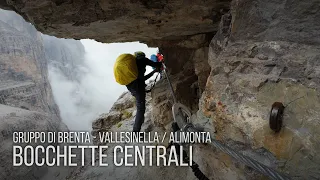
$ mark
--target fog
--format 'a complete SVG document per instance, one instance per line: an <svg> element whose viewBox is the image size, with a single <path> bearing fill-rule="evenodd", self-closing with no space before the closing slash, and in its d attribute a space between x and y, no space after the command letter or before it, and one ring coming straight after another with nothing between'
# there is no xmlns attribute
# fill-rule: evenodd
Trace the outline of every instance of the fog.
<svg viewBox="0 0 320 180"><path fill-rule="evenodd" d="M158 48L150 48L146 45L138 42L105 44L94 41L94 40L85 39L80 42L84 45L85 53L84 62L77 67L81 75L77 77L77 81L70 79L57 68L49 65L49 78L55 100L60 110L60 114L63 121L71 131L87 131L91 130L92 121L98 117L101 113L107 113L119 96L125 91L127 91L126 87L116 83L113 73L113 66L116 59L121 53L133 53L136 51L141 51L145 52L148 58L152 54L157 52ZM147 67L147 73L152 71L152 67ZM72 71L76 71L74 68Z"/></svg>

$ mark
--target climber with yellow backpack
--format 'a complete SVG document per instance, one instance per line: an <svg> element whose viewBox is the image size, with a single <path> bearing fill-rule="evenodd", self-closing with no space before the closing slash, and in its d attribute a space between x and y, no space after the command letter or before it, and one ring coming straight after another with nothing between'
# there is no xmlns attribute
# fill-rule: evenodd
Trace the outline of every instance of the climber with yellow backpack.
<svg viewBox="0 0 320 180"><path fill-rule="evenodd" d="M114 65L114 74L116 82L127 87L127 88L136 99L136 103L137 111L133 128L133 132L139 132L144 121L146 91L145 90L146 85L145 81L151 77L155 72L159 72L162 66L162 62L154 62L147 58L146 59L145 53L139 51L134 53L134 55L126 53L118 56ZM156 68L151 72L145 76L146 68L147 65Z"/></svg>

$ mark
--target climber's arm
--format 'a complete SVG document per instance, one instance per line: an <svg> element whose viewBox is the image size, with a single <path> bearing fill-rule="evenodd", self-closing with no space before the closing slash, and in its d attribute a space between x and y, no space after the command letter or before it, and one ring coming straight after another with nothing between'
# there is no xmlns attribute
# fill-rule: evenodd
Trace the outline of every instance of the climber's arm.
<svg viewBox="0 0 320 180"><path fill-rule="evenodd" d="M155 68L155 70L154 70L145 76L144 75L144 80L146 80L150 78L155 72L159 72L161 67L162 67L162 63L160 62L154 62L150 60L147 58L144 59L146 65L147 65L151 66Z"/></svg>
<svg viewBox="0 0 320 180"><path fill-rule="evenodd" d="M144 79L145 81L149 79L154 73L158 71L156 68L155 70L154 70L145 76L144 75Z"/></svg>
<svg viewBox="0 0 320 180"><path fill-rule="evenodd" d="M160 69L162 65L162 63L160 62L154 62L150 60L147 58L145 58L145 64L153 67L156 68Z"/></svg>

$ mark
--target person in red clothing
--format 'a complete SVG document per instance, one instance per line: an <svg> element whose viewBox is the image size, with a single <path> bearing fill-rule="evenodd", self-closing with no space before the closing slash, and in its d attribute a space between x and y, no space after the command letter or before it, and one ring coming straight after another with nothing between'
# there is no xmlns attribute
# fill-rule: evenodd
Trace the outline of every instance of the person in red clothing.
<svg viewBox="0 0 320 180"><path fill-rule="evenodd" d="M158 52L156 56L157 56L158 62L162 62L164 59L163 55L162 54Z"/></svg>

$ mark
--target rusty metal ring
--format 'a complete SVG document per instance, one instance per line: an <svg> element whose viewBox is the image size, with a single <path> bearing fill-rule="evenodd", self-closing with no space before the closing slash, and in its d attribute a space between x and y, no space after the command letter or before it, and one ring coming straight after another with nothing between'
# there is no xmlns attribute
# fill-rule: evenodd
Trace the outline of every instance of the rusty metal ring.
<svg viewBox="0 0 320 180"><path fill-rule="evenodd" d="M269 123L270 128L277 133L278 132L281 130L283 122L283 115L285 106L280 102L274 102L273 104L270 112Z"/></svg>

